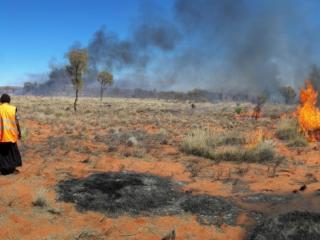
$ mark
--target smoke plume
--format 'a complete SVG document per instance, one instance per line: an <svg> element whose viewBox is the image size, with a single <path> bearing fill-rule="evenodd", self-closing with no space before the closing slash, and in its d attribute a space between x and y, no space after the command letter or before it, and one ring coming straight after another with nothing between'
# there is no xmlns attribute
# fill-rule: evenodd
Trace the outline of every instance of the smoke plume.
<svg viewBox="0 0 320 240"><path fill-rule="evenodd" d="M121 39L115 32L109 32L107 26L96 31L88 45L90 64L90 70L85 82L94 84L97 72L101 70L109 70L114 74L117 87L146 88L164 90L188 90L199 88L217 91L223 90L239 92L258 91L275 92L283 85L290 85L297 88L308 74L311 65L319 61L319 53L317 45L320 39L318 27L315 20L316 12L312 9L319 9L320 5L316 0L306 2L299 0L287 0L277 1L261 0L257 1L251 0L175 0L170 13L161 11L155 6L143 6L138 19L133 25L127 39Z"/></svg>

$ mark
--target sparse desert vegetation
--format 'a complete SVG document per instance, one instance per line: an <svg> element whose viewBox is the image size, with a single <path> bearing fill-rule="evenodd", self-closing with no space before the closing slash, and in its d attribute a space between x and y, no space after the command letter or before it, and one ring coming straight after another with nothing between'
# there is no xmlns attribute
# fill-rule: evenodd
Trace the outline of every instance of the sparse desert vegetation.
<svg viewBox="0 0 320 240"><path fill-rule="evenodd" d="M20 146L23 157L23 166L20 174L7 177L0 177L2 197L0 207L3 211L0 224L5 231L0 232L0 239L58 239L161 239L173 232L176 239L246 239L247 232L256 224L262 222L264 218L285 208L303 210L308 205L309 210L318 210L319 198L315 193L320 189L318 161L319 157L319 143L305 141L292 114L297 106L265 104L261 118L256 121L250 117L250 112L255 106L249 103L242 103L240 112L234 110L240 106L235 102L197 103L197 108L191 108L189 102L169 100L107 98L80 98L76 114L73 110L74 99L65 97L14 97L13 102L18 108L23 130ZM108 173L116 174L110 186L98 177ZM16 228L7 227L14 223Z"/></svg>
<svg viewBox="0 0 320 240"><path fill-rule="evenodd" d="M320 67L319 0L298 1L242 0L170 0L10 1L1 1L0 26L1 39L0 62L0 240L320 240Z"/></svg>

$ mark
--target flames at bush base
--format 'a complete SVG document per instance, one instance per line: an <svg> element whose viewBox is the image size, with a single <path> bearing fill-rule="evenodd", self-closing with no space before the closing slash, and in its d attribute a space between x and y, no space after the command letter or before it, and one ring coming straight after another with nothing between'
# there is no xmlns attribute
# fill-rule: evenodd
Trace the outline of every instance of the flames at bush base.
<svg viewBox="0 0 320 240"><path fill-rule="evenodd" d="M306 81L306 89L301 89L300 96L300 104L301 104L297 111L298 115L298 119L300 126L302 130L308 138L309 141L320 141L320 110L316 107L317 101L317 96L318 94L313 87L310 81Z"/></svg>

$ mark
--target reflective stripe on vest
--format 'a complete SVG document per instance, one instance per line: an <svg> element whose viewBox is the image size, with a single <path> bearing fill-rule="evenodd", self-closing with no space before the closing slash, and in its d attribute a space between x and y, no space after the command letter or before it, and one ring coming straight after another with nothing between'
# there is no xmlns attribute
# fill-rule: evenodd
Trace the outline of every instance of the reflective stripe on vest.
<svg viewBox="0 0 320 240"><path fill-rule="evenodd" d="M17 129L18 128L14 127L3 125L2 128L4 130L10 130L17 131Z"/></svg>
<svg viewBox="0 0 320 240"><path fill-rule="evenodd" d="M15 120L8 119L4 118L2 118L2 121L5 123L11 124L15 125L16 124Z"/></svg>
<svg viewBox="0 0 320 240"><path fill-rule="evenodd" d="M18 138L18 131L16 123L16 107L6 103L0 105L0 142L17 142Z"/></svg>

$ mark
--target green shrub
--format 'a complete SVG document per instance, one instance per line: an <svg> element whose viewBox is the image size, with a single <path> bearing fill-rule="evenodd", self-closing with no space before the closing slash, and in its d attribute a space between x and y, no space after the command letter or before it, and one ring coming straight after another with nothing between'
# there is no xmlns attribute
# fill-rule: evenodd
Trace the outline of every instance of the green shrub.
<svg viewBox="0 0 320 240"><path fill-rule="evenodd" d="M235 111L236 114L240 114L242 112L242 108L240 106L236 106Z"/></svg>

